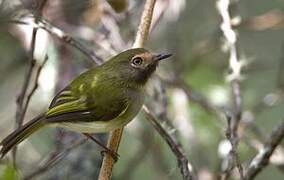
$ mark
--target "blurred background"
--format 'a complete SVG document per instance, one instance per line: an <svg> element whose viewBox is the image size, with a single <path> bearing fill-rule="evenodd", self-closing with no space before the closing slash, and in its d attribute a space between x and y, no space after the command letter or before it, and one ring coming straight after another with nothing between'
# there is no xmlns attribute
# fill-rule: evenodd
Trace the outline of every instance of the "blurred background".
<svg viewBox="0 0 284 180"><path fill-rule="evenodd" d="M131 47L134 40L143 7L144 1L130 0L48 0L41 6L42 1L28 0L0 0L0 139L2 139L20 124L15 121L22 115L24 123L47 109L52 97L78 74L95 65L94 61L100 63L115 54ZM157 0L150 35L146 47L153 52L170 52L174 54L171 60L161 63L147 90L146 102L162 124L181 144L187 157L196 170L199 178L203 180L217 179L226 166L226 157L230 148L225 135L227 124L224 112L232 111L233 98L228 77L230 72L228 45L220 28L222 18L216 7L216 1L208 0ZM280 0L261 1L257 0L238 1L232 0L229 11L237 38L236 46L238 59L243 63L240 79L242 103L242 117L238 133L240 138L238 150L241 161L245 168L258 151L262 144L273 128L283 120L284 98L284 1ZM39 179L43 180L64 179L97 179L102 159L99 146L90 141L81 141L86 137L63 129L47 128L35 134L19 145L16 162L17 170L13 167L11 154L0 161L0 179L6 180L23 179ZM120 158L115 165L113 179L121 180L134 179L182 179L175 157L166 143L146 119L141 112L125 129L119 149ZM255 178L261 180L272 178L276 180L284 179L284 151L280 147L271 160L271 164ZM30 50L33 28L35 24L34 15L38 24L44 21L61 31L57 34L51 34L40 28L36 33L34 53ZM88 50L84 53L72 44L76 43ZM100 140L106 143L107 135L96 135ZM237 171L233 171L230 179L238 179ZM59 38L62 30L68 37ZM60 152L60 159L51 159ZM23 89L27 89L22 99Z"/></svg>

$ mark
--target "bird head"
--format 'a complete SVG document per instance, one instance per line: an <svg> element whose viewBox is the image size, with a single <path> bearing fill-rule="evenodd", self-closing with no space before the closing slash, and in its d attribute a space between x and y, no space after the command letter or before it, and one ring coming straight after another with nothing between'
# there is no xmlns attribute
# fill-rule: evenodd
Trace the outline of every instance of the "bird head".
<svg viewBox="0 0 284 180"><path fill-rule="evenodd" d="M105 65L111 68L113 72L118 72L118 75L122 77L124 79L130 82L140 83L141 84L145 84L150 77L156 69L156 68L160 61L165 59L171 56L171 54L154 54L143 48L137 48L133 49L130 49L120 53L109 60Z"/></svg>

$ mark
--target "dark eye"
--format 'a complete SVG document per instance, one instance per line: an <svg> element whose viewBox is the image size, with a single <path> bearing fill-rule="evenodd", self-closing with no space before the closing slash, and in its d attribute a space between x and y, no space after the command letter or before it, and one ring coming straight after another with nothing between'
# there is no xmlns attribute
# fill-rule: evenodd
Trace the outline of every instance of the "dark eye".
<svg viewBox="0 0 284 180"><path fill-rule="evenodd" d="M138 66L142 64L143 63L143 59L140 57L135 57L132 61L132 63L134 66Z"/></svg>

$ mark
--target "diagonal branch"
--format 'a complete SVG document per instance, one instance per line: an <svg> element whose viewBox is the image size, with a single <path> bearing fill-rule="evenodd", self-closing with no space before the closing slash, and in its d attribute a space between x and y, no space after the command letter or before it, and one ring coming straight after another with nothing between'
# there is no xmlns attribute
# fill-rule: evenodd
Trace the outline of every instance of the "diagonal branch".
<svg viewBox="0 0 284 180"><path fill-rule="evenodd" d="M284 137L284 120L283 120L280 125L275 128L270 135L268 139L263 147L255 157L254 157L245 173L244 178L247 180L254 179L258 173L259 173L269 164L269 160L271 156L276 148L281 142Z"/></svg>
<svg viewBox="0 0 284 180"><path fill-rule="evenodd" d="M149 121L154 127L162 137L167 143L176 157L178 162L178 165L179 167L184 180L189 180L196 179L195 175L194 174L192 165L189 162L183 150L181 145L172 135L167 132L157 120L154 115L150 112L148 108L144 105L143 107L143 111L146 115L146 116Z"/></svg>
<svg viewBox="0 0 284 180"><path fill-rule="evenodd" d="M39 22L35 23L26 22L21 20L10 20L6 22L8 23L12 23L22 25L27 25L37 29L42 29L49 33L51 35L59 39L69 45L72 46L77 49L82 53L89 59L87 59L92 65L95 64L102 64L104 60L93 51L84 46L84 45L74 38L59 28L58 28L54 26L43 18L44 17L37 17L39 18Z"/></svg>

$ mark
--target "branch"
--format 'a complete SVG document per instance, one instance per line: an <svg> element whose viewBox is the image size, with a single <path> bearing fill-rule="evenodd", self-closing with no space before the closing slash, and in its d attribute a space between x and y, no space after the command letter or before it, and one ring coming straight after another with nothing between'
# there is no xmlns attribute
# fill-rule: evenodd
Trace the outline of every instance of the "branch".
<svg viewBox="0 0 284 180"><path fill-rule="evenodd" d="M102 165L100 171L99 178L97 179L102 180L110 180L112 175L112 172L115 161L112 156L108 153L103 154L105 155L103 159ZM110 133L108 140L108 144L107 147L113 151L116 152L118 151L118 149L122 136L123 132L123 128L120 128Z"/></svg>
<svg viewBox="0 0 284 180"><path fill-rule="evenodd" d="M179 167L184 180L189 180L196 179L195 175L194 174L192 165L189 162L182 148L181 144L179 144L177 140L170 134L166 131L156 119L154 116L144 104L143 108L143 112L147 115L146 116L149 121L154 127L162 137L167 143L176 157L178 162L178 165Z"/></svg>
<svg viewBox="0 0 284 180"><path fill-rule="evenodd" d="M23 116L24 116L27 110L28 106L29 103L32 96L38 87L38 80L41 73L42 69L46 63L48 59L48 56L45 56L45 58L41 65L40 64L35 74L35 79L34 84L29 94L27 95L26 100L23 107Z"/></svg>
<svg viewBox="0 0 284 180"><path fill-rule="evenodd" d="M133 48L137 48L142 47L145 45L146 40L147 40L150 29L152 18L153 13L156 0L146 0L146 1L143 12L141 18L140 22L136 36L133 46Z"/></svg>
<svg viewBox="0 0 284 180"><path fill-rule="evenodd" d="M94 52L95 51L90 50L83 45L78 41L76 40L71 36L60 29L54 26L42 18L39 24L33 24L31 25L45 30L52 35L58 38L64 42L74 47L80 51L87 57L90 58L87 60L90 60L90 63L95 64L93 63L100 64L103 62L103 59Z"/></svg>
<svg viewBox="0 0 284 180"><path fill-rule="evenodd" d="M32 77L32 73L36 62L34 58L35 45L36 41L36 37L38 28L33 28L31 43L30 46L29 56L30 54L30 62L28 71L25 77L23 85L20 93L17 98L16 105L17 103L16 115L15 122L16 122L15 126L16 130L22 126L26 111L29 103L30 97L26 99L25 97L30 83ZM40 0L40 4L36 4L36 2L34 2L36 7L35 12L38 16L35 16L35 22L37 23L39 19L38 18L42 13L43 8L46 3L46 0L42 0L41 2ZM16 156L17 148L15 147L12 152L13 162L14 166L16 166ZM37 83L37 79L39 75L38 74L36 80L36 85ZM30 92L32 93L28 96L32 96L33 92Z"/></svg>
<svg viewBox="0 0 284 180"><path fill-rule="evenodd" d="M82 44L71 36L60 29L52 25L52 24L40 17L40 22L36 23L32 23L19 20L10 20L6 22L8 23L12 23L22 25L28 25L34 27L32 28L42 29L44 30L50 34L56 37L67 44L74 47L84 54L88 59L91 64L99 64L103 63L103 59L94 52L95 51L90 50L87 48Z"/></svg>
<svg viewBox="0 0 284 180"><path fill-rule="evenodd" d="M138 29L135 41L132 48L143 47L147 39L151 23L154 6L156 1L154 0L146 0L146 1ZM114 166L114 161L110 155L106 154L103 160L98 180L108 180L111 178L113 166ZM117 152L119 146L123 131L123 128L111 132L108 142L108 147L112 150L116 152Z"/></svg>
<svg viewBox="0 0 284 180"><path fill-rule="evenodd" d="M253 159L250 164L244 176L245 179L247 180L254 179L258 173L259 173L269 164L269 160L271 156L276 148L281 142L284 137L284 120L283 120L280 125L275 128L270 135L268 139L263 147L259 152Z"/></svg>
<svg viewBox="0 0 284 180"><path fill-rule="evenodd" d="M227 122L226 137L229 141L231 145L231 148L227 156L225 159L227 162L228 163L226 168L224 172L225 172L224 179L228 179L230 176L232 169L236 166L238 170L240 175L240 179L244 179L243 173L243 169L240 162L237 151L238 137L235 133L237 132L232 129L233 125L234 119L234 117L227 114Z"/></svg>
<svg viewBox="0 0 284 180"><path fill-rule="evenodd" d="M233 96L234 103L233 107L234 111L232 116L228 120L227 139L229 140L232 146L227 158L228 160L232 159L235 163L228 163L233 165L231 167L227 165L226 174L227 178L232 169L236 166L239 172L241 180L243 177L243 172L242 167L239 160L237 150L239 138L238 135L238 129L242 114L242 102L240 86L242 63L239 59L237 49L237 36L235 32L232 27L232 19L230 15L229 9L231 4L230 0L217 0L216 5L219 12L221 16L223 21L220 26L220 28L223 32L230 55L229 60L229 72L231 72L227 78L231 85Z"/></svg>

